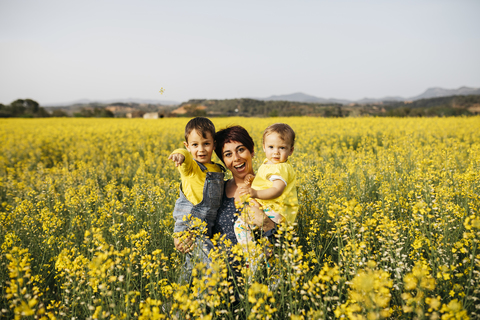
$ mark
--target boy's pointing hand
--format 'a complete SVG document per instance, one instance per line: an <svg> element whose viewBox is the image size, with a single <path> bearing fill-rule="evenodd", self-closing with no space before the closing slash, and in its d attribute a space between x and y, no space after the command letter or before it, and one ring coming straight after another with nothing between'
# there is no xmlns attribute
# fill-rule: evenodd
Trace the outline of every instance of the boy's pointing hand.
<svg viewBox="0 0 480 320"><path fill-rule="evenodd" d="M179 153L174 153L169 156L168 159L174 161L176 166L177 167L181 165L184 161L185 159L184 155L183 155Z"/></svg>

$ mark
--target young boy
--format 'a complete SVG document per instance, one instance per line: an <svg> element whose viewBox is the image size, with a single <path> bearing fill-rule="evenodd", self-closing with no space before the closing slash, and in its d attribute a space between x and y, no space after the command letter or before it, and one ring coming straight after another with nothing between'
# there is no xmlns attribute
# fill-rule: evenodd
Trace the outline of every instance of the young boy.
<svg viewBox="0 0 480 320"><path fill-rule="evenodd" d="M182 232L187 232L195 224L194 217L207 223L207 237L202 237L195 239L196 246L187 257L185 277L189 278L194 259L209 264L208 254L212 246L210 239L217 214L217 210L221 204L224 184L224 178L223 167L210 161L215 147L215 127L209 119L201 117L196 117L188 122L185 128L185 149L177 149L172 152L168 159L174 161L181 175L180 197L176 200L173 216L175 221L174 232L178 234Z"/></svg>
<svg viewBox="0 0 480 320"><path fill-rule="evenodd" d="M258 170L257 175L253 178L251 175L245 178L247 187L243 188L242 193L247 194L256 199L262 206L264 211L276 224L286 222L291 223L295 222L298 209L298 202L296 186L296 176L293 168L287 158L294 152L295 133L289 125L282 123L277 123L270 126L264 131L263 138L263 149L266 155L266 158ZM253 239L250 228L240 217L235 223L234 227L238 242L242 244L246 244ZM252 180L251 187L248 186Z"/></svg>

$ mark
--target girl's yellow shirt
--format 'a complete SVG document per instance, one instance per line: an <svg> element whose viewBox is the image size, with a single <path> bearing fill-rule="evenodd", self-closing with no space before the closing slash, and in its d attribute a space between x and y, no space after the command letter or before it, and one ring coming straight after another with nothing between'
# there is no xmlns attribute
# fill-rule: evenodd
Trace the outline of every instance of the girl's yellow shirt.
<svg viewBox="0 0 480 320"><path fill-rule="evenodd" d="M270 188L273 186L273 182L269 180L272 175L281 177L286 182L286 186L281 196L277 198L269 200L263 200L257 199L261 205L269 208L277 213L282 215L289 223L295 222L298 210L298 201L296 181L296 175L291 163L287 160L286 162L277 164L267 164L268 159L265 159L263 163L259 168L256 176L252 184L252 188L256 190L262 190Z"/></svg>

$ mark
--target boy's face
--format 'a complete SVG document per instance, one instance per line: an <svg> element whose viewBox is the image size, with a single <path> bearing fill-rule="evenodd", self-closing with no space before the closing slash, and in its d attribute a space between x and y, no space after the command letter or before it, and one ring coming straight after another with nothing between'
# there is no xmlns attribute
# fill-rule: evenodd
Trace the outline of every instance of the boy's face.
<svg viewBox="0 0 480 320"><path fill-rule="evenodd" d="M194 129L192 130L188 136L188 142L184 142L184 144L187 149L192 155L194 159L203 164L207 163L211 163L211 159L215 146L214 140L210 132L206 132L206 138L203 138L201 133Z"/></svg>
<svg viewBox="0 0 480 320"><path fill-rule="evenodd" d="M272 132L266 136L264 140L263 149L266 155L266 156L270 163L275 164L286 162L289 156L293 154L294 148L289 141L284 141L278 133Z"/></svg>

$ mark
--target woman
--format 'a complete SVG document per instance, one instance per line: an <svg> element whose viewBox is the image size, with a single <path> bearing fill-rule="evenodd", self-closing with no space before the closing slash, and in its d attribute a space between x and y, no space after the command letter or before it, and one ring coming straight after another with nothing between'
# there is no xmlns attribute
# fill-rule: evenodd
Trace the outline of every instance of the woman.
<svg viewBox="0 0 480 320"><path fill-rule="evenodd" d="M216 133L216 147L215 151L217 155L224 163L227 169L231 170L233 178L225 182L224 195L223 193L222 204L218 211L216 223L214 227L214 234L219 233L225 236L231 242L232 246L238 243L234 231L234 224L237 218L237 210L235 206L235 202L241 202L240 195L240 188L245 186L244 179L247 174L254 174L253 166L254 146L253 140L246 130L240 126L233 126L225 129L221 130ZM274 234L276 229L275 223L260 209L257 201L250 201L252 214L249 222L261 228L263 232L263 236L271 238ZM184 253L192 252L195 242L191 239L186 239L182 244L178 239L174 239L176 249Z"/></svg>

